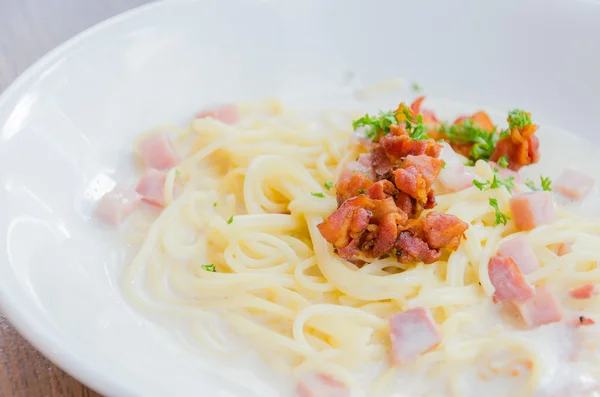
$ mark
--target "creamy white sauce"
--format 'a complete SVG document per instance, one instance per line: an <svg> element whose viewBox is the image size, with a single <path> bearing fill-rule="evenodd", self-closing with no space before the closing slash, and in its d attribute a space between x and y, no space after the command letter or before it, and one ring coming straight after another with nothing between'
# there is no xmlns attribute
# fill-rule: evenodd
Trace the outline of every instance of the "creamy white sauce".
<svg viewBox="0 0 600 397"><path fill-rule="evenodd" d="M389 384L378 393L370 388L374 377L387 369L387 362L363 368L356 378L359 388L352 392L353 397L368 397L384 396L407 397L446 396L449 390L452 377L457 379L454 387L458 387L469 397L491 397L520 396L524 386L524 376L499 376L482 379L480 367L474 368L465 366L456 371L451 367L437 379L433 379L423 371L397 371ZM585 393L586 389L596 382L586 371L586 361L600 359L600 354L593 354L581 357L580 362L570 359L577 348L574 335L578 331L563 324L552 324L525 331L519 331L522 338L526 339L529 345L543 357L544 367L541 372L540 385L534 397L555 397L600 396L600 392ZM539 184L539 176L544 175L556 179L563 169L569 167L594 176L595 170L600 169L600 152L596 146L576 136L543 124L538 132L541 145L541 162L519 172ZM295 382L290 374L284 374L266 364L242 342L224 329L222 335L244 354L227 358L204 350L198 354L207 355L219 366L228 367L228 380L240 386L240 394L249 389L256 395L267 397L274 396L294 396ZM410 100L409 97L379 100L373 99L368 103L358 102L353 98L332 98L318 102L311 100L309 106L305 100L289 104L306 110L307 114L324 106L355 108L358 115L383 109L395 108L400 100ZM440 99L428 98L423 106L435 111L439 119L451 121L460 114L469 114L483 109ZM600 216L600 197L597 185L582 203L565 205L565 208L596 217ZM481 318L480 328L485 329L498 325L509 328L506 322L494 309ZM501 127L505 127L506 111L492 111L484 108ZM596 325L582 332L600 337L600 329ZM182 341L189 341L189 331L180 327L178 333L183 334ZM222 327L216 316L205 320ZM168 323L167 329L177 329L170 318ZM223 376L224 371L216 371L214 376ZM499 362L506 358L498 357Z"/></svg>

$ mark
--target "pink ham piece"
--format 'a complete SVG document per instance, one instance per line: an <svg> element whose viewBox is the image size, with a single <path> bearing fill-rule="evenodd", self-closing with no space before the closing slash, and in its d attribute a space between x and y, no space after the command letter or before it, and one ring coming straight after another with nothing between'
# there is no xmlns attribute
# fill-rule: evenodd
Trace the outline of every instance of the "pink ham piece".
<svg viewBox="0 0 600 397"><path fill-rule="evenodd" d="M317 374L311 373L303 376L299 381L297 387L297 391L298 397L349 397L350 395L348 388L342 383L325 374Z"/></svg>
<svg viewBox="0 0 600 397"><path fill-rule="evenodd" d="M495 288L494 299L496 302L509 301L514 301L523 302L530 298L534 295L534 289L525 279L519 268L511 258L500 256L493 256L488 263L488 272L491 283Z"/></svg>
<svg viewBox="0 0 600 397"><path fill-rule="evenodd" d="M569 296L574 299L578 299L582 300L584 299L588 299L598 294L598 291L593 283L589 283L584 285L570 290L569 292Z"/></svg>
<svg viewBox="0 0 600 397"><path fill-rule="evenodd" d="M148 169L141 178L136 188L137 193L142 196L142 200L146 202L160 207L164 207L164 189L166 177L166 173L155 169Z"/></svg>
<svg viewBox="0 0 600 397"><path fill-rule="evenodd" d="M159 170L167 170L174 167L179 163L179 159L174 149L171 141L167 134L163 132L160 133L152 134L146 136L139 141L137 146L137 150L144 164L148 168L153 168Z"/></svg>
<svg viewBox="0 0 600 397"><path fill-rule="evenodd" d="M511 258L517 266L522 274L528 274L540 268L540 264L528 239L524 236L520 236L504 242L499 246L497 254L501 256Z"/></svg>
<svg viewBox="0 0 600 397"><path fill-rule="evenodd" d="M234 105L222 105L220 106L202 111L195 116L195 118L203 118L210 117L220 121L226 124L236 124L239 120L239 113L237 107Z"/></svg>
<svg viewBox="0 0 600 397"><path fill-rule="evenodd" d="M456 153L447 142L443 142L439 158L443 160L445 165L440 172L437 179L448 191L457 191L465 189L473 185L473 180L476 179L476 174L466 167L463 164L466 159Z"/></svg>
<svg viewBox="0 0 600 397"><path fill-rule="evenodd" d="M567 169L556 179L553 185L553 189L559 192L570 199L575 201L580 200L586 196L593 188L595 182L593 178L578 171Z"/></svg>
<svg viewBox="0 0 600 397"><path fill-rule="evenodd" d="M438 179L445 188L451 191L459 191L467 188L473 185L473 180L477 178L475 172L469 171L463 164L452 164L446 163L446 167L441 170Z"/></svg>
<svg viewBox="0 0 600 397"><path fill-rule="evenodd" d="M516 195L511 198L509 203L513 219L518 229L523 230L531 230L538 226L551 223L556 219L555 211L551 193L546 191L535 191Z"/></svg>
<svg viewBox="0 0 600 397"><path fill-rule="evenodd" d="M401 365L411 361L420 355L433 349L439 345L441 341L441 333L437 325L433 319L429 310L423 307L418 307L406 311L397 313L391 316L389 321L393 361L395 365Z"/></svg>
<svg viewBox="0 0 600 397"><path fill-rule="evenodd" d="M556 297L548 285L544 285L535 289L535 295L529 299L523 302L513 302L514 306L527 327L532 328L542 325L549 324L555 322L561 321L563 317L563 311Z"/></svg>
<svg viewBox="0 0 600 397"><path fill-rule="evenodd" d="M120 186L118 186L103 196L100 200L94 212L95 216L108 223L119 226L126 217L131 214L140 202L140 196L130 189Z"/></svg>

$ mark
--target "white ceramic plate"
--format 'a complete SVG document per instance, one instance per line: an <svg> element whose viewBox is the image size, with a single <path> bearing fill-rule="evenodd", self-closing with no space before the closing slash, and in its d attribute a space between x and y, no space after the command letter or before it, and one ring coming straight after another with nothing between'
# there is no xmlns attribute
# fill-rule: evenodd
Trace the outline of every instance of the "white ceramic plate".
<svg viewBox="0 0 600 397"><path fill-rule="evenodd" d="M211 360L185 346L179 339L126 307L115 284L121 259L107 233L88 219L88 205L127 157L133 135L158 124L181 122L208 103L246 98L326 96L350 91L357 86L400 76L417 80L429 93L498 108L521 107L534 111L538 122L558 125L600 142L597 131L600 120L600 4L595 2L546 0L460 1L262 0L166 1L134 10L89 30L49 54L18 79L0 98L0 278L0 296L3 310L20 332L54 362L98 391L111 396L279 396L266 374L250 374Z"/></svg>

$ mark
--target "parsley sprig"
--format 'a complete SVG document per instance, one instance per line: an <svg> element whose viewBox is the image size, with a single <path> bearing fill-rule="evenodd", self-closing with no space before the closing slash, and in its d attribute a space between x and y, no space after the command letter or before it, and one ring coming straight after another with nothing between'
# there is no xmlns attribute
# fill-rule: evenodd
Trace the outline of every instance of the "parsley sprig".
<svg viewBox="0 0 600 397"><path fill-rule="evenodd" d="M524 184L532 190L537 191L541 190L546 191L552 191L552 186L551 188L552 183L551 179L548 177L540 176L540 184L541 188L537 186L533 180L529 179Z"/></svg>
<svg viewBox="0 0 600 397"><path fill-rule="evenodd" d="M518 129L526 127L532 124L531 118L530 117L530 113L524 111L520 109L514 109L509 112L507 121L508 121L510 129L516 128Z"/></svg>
<svg viewBox="0 0 600 397"><path fill-rule="evenodd" d="M491 130L486 130L476 126L472 119L467 119L457 124L450 125L444 124L440 130L447 138L452 143L471 143L473 144L468 157L474 161L482 159L487 161L492 155L495 149L496 144L500 138L495 127Z"/></svg>
<svg viewBox="0 0 600 397"><path fill-rule="evenodd" d="M387 135L390 131L390 125L397 125L396 112L392 111L385 112L379 111L377 115L372 115L366 114L362 117L353 121L353 127L355 130L360 127L366 127L366 137L371 140L373 140L377 138L380 132L384 135Z"/></svg>
<svg viewBox="0 0 600 397"><path fill-rule="evenodd" d="M328 190L329 190L333 187L333 183L330 181L328 181L324 183L324 187Z"/></svg>
<svg viewBox="0 0 600 397"><path fill-rule="evenodd" d="M423 121L422 115L418 115L415 119L410 109L401 103L398 110L385 112L381 111L376 115L372 116L368 114L352 122L355 130L360 127L366 128L366 137L371 140L378 138L380 134L385 135L389 134L391 125L398 125L398 120L400 120L405 124L405 128L410 138L417 140L423 140L428 139Z"/></svg>
<svg viewBox="0 0 600 397"><path fill-rule="evenodd" d="M498 165L501 167L506 169L507 168L509 164L508 161L508 157L506 156L501 156L498 161Z"/></svg>
<svg viewBox="0 0 600 397"><path fill-rule="evenodd" d="M511 192L514 187L514 177L510 176L504 179L500 176L497 168L495 167L493 171L493 176L492 181L488 180L484 182L481 182L477 180L473 180L473 185L477 187L481 191L492 189L497 189L503 186L507 189L509 193Z"/></svg>
<svg viewBox="0 0 600 397"><path fill-rule="evenodd" d="M205 271L212 272L216 272L216 268L214 264L204 264L206 265L201 265L201 268L205 270Z"/></svg>
<svg viewBox="0 0 600 397"><path fill-rule="evenodd" d="M497 225L501 224L506 225L508 221L508 220L512 219L507 215L505 214L500 211L497 199L493 198L489 198L489 203L495 211L495 224Z"/></svg>

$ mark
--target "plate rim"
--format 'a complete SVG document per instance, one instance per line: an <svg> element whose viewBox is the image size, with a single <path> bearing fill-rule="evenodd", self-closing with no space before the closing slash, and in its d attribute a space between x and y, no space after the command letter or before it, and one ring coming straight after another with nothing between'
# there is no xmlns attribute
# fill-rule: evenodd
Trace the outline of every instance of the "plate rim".
<svg viewBox="0 0 600 397"><path fill-rule="evenodd" d="M0 278L0 314L4 316L20 335L47 359L59 368L83 384L96 392L105 396L134 397L143 397L143 394L132 385L96 367L94 363L71 349L56 333L45 331L45 327L37 316L27 311L19 310L18 305L5 280ZM148 3L140 5L103 20L74 35L50 50L29 66L0 93L0 109L7 107L11 101L15 101L50 68L82 43L114 26L135 18L142 14L149 12L155 12L162 7L170 7L176 4L197 3L199 0L154 0ZM3 251L2 256L8 261L7 253Z"/></svg>

